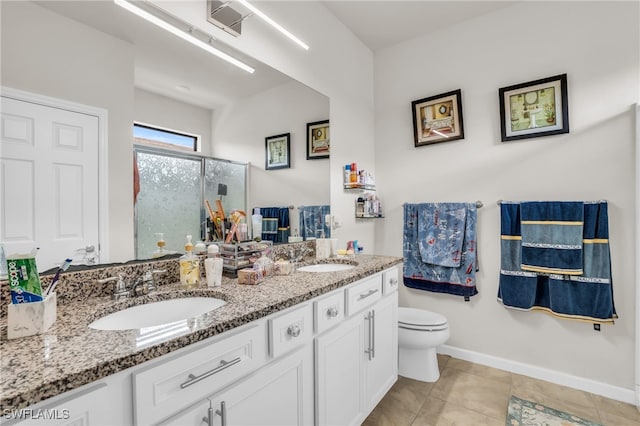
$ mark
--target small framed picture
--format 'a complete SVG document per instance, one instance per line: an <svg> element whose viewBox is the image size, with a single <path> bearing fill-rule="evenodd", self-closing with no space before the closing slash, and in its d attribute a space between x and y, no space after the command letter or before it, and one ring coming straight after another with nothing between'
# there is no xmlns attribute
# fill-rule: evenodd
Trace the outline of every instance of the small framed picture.
<svg viewBox="0 0 640 426"><path fill-rule="evenodd" d="M316 159L329 158L330 154L330 131L329 120L307 123L307 160Z"/></svg>
<svg viewBox="0 0 640 426"><path fill-rule="evenodd" d="M463 119L462 110L461 90L459 89L454 91L413 101L411 104L413 117L414 137L414 143L415 147L432 144L457 140L464 139Z"/></svg>
<svg viewBox="0 0 640 426"><path fill-rule="evenodd" d="M530 138L569 133L569 121L567 87L567 74L556 76L510 86L499 89L501 132L502 142Z"/></svg>
<svg viewBox="0 0 640 426"><path fill-rule="evenodd" d="M265 170L270 170L286 168L290 168L290 133L272 136L265 138L265 147L266 153Z"/></svg>

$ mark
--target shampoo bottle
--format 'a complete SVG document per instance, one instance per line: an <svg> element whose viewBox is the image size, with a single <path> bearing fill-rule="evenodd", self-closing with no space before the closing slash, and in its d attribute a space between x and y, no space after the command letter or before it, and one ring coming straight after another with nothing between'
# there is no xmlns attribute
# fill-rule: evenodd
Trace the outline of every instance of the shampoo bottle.
<svg viewBox="0 0 640 426"><path fill-rule="evenodd" d="M199 259L193 252L194 247L192 243L192 235L186 235L185 254L179 258L180 280L182 285L198 285L200 281L200 276Z"/></svg>

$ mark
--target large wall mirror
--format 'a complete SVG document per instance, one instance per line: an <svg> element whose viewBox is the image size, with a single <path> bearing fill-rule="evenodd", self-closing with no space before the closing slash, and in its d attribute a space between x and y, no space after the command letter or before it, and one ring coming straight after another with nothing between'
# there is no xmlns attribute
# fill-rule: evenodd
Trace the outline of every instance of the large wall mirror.
<svg viewBox="0 0 640 426"><path fill-rule="evenodd" d="M63 27L67 17L85 26L77 37L77 43L83 43L88 31L95 31L123 41L122 45L133 53L133 99L122 99L123 105L132 110L131 125L135 122L198 135L200 152L180 152L176 156L202 156L246 165L246 194L241 198L236 193L214 194L210 197L220 196L226 210L241 209L250 215L252 207L290 207L292 233L298 226L299 207L328 205L330 201L329 176L329 159L306 160L306 124L329 118L329 98L275 70L225 46L218 46L254 67L256 72L249 74L193 46L131 14L109 1L43 1L38 2L18 2L28 4L31 14L36 8L47 11L41 14L54 26ZM289 168L271 169L266 168L266 138L289 133L290 137ZM165 170L176 168L182 173L194 168L192 163L184 160L159 162ZM138 237L152 241L159 232L169 233L158 224L148 229L138 229ZM181 251L185 240L176 236L166 241L168 249ZM200 206L200 212L189 214L195 218L206 219L205 206ZM146 259L154 247L146 247L136 256ZM116 178L117 168L110 163L109 182ZM167 186L166 201L173 199L176 189ZM162 203L162 196L155 205L160 209L168 208L169 203ZM149 156L156 148L144 147L142 156ZM136 214L153 215L155 210L146 208ZM111 135L108 143L122 143ZM173 225L180 220L174 215L170 221ZM242 25L260 25L255 20ZM118 115L109 110L109 120ZM163 185L156 185L155 191L162 191ZM235 185L227 185L227 191L234 190ZM21 6L13 5L9 13ZM64 98L64 92L56 97ZM146 188L140 187L140 195ZM217 31L211 26L210 33Z"/></svg>

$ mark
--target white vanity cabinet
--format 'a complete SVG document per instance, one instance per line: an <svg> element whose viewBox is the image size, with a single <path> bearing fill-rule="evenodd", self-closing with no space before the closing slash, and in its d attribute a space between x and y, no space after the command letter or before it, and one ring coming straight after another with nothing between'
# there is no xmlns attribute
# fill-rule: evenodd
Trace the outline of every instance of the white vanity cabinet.
<svg viewBox="0 0 640 426"><path fill-rule="evenodd" d="M101 380L42 402L26 410L49 409L48 413L62 418L38 419L34 421L0 421L1 424L40 425L162 425L225 426L354 425L362 422L397 379L397 296L398 268L394 267L323 295L134 367L106 377Z"/></svg>
<svg viewBox="0 0 640 426"><path fill-rule="evenodd" d="M213 420L209 425L248 426L278 426L311 425L314 420L313 350L312 344L303 346L275 361L239 383L209 398L216 414Z"/></svg>
<svg viewBox="0 0 640 426"><path fill-rule="evenodd" d="M392 268L382 273L364 279L345 290L345 302L348 319L316 338L316 420L318 425L347 425L360 424L397 380L397 291L397 285L383 286L387 282L391 283L394 276L397 284L398 268Z"/></svg>
<svg viewBox="0 0 640 426"><path fill-rule="evenodd" d="M205 345L196 344L194 348L183 350L161 362L153 362L149 365L138 368L132 374L134 405L134 425L147 425L154 424L213 394L224 387L232 384L263 365L267 361L265 321L261 320L229 332L228 336L221 335L218 339L214 338Z"/></svg>
<svg viewBox="0 0 640 426"><path fill-rule="evenodd" d="M313 397L313 356L312 345L307 345L299 348L212 396L184 410L177 415L159 424L163 425L202 426L235 426L263 426L312 425L314 416Z"/></svg>

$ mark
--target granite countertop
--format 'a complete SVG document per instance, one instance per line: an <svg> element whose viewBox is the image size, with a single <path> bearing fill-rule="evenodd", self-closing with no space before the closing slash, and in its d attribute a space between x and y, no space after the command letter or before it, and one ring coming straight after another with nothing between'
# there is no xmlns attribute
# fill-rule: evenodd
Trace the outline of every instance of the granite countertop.
<svg viewBox="0 0 640 426"><path fill-rule="evenodd" d="M224 277L221 286L212 288L201 286L187 289L175 283L162 285L152 294L114 302L109 296L89 297L58 305L56 322L45 334L10 340L6 338L6 315L0 323L1 388L0 409L20 409L160 356L295 305L356 281L364 277L401 263L401 258L389 256L360 255L355 259L358 265L350 270L327 273L297 272L291 275L270 277L258 285L238 285L237 280ZM141 330L104 331L87 328L92 321L109 313L141 303L188 296L209 296L225 300L226 304L218 309L185 322L186 327L167 340L155 342L145 337Z"/></svg>

